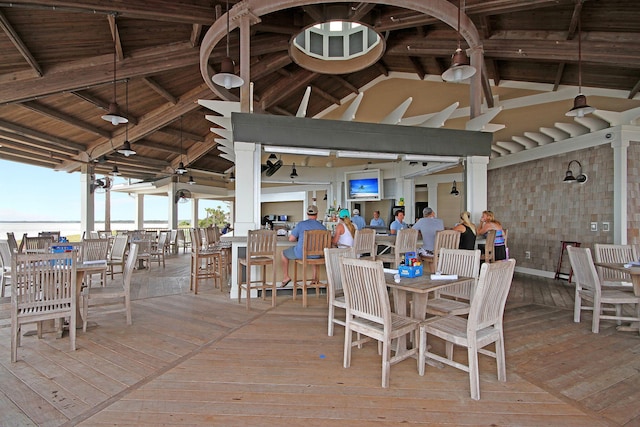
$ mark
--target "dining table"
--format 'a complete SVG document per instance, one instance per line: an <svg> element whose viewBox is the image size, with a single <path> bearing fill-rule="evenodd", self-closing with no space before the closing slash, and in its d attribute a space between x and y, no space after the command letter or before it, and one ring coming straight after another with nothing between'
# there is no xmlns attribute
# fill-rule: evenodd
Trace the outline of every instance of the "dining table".
<svg viewBox="0 0 640 427"><path fill-rule="evenodd" d="M410 316L416 319L424 321L426 318L426 311L429 293L437 291L453 285L461 284L474 281L475 279L470 277L458 276L457 278L443 279L432 279L430 274L424 274L421 276L411 278L407 277L401 277L399 281L396 281L395 273L385 271L385 280L387 287L391 289L393 297L395 310L396 314L407 316L407 295L411 295L412 307ZM401 352L407 349L406 336L398 338L397 348L396 352Z"/></svg>
<svg viewBox="0 0 640 427"><path fill-rule="evenodd" d="M594 262L594 265L598 267L606 268L626 273L631 277L633 291L634 295L640 297L640 265L631 265L623 263ZM617 329L621 331L640 331L640 322L633 322L629 325L620 325Z"/></svg>

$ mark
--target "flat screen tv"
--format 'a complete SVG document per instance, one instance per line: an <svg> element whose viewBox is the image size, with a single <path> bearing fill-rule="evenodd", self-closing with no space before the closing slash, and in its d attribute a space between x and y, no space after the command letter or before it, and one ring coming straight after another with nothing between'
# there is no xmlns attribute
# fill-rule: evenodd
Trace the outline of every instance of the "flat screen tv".
<svg viewBox="0 0 640 427"><path fill-rule="evenodd" d="M345 173L345 192L348 201L378 201L382 199L382 178L379 170L366 170L368 171L348 172Z"/></svg>

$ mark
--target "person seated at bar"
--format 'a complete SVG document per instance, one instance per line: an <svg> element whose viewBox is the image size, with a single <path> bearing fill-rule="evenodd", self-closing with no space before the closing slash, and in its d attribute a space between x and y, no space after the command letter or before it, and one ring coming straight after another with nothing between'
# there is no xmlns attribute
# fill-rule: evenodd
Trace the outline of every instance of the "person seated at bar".
<svg viewBox="0 0 640 427"><path fill-rule="evenodd" d="M339 221L335 228L333 237L332 238L332 246L340 248L347 248L353 246L356 229L350 218L349 211L346 209L342 209L339 213Z"/></svg>
<svg viewBox="0 0 640 427"><path fill-rule="evenodd" d="M453 229L460 232L461 234L460 238L459 249L471 250L475 250L476 232L477 228L470 220L470 213L467 211L463 211L460 216L461 222L456 225Z"/></svg>
<svg viewBox="0 0 640 427"><path fill-rule="evenodd" d="M405 212L402 210L398 210L395 214L395 219L390 225L390 234L392 235L396 235L399 230L404 228L408 228L408 225L404 222Z"/></svg>
<svg viewBox="0 0 640 427"><path fill-rule="evenodd" d="M377 210L373 212L373 217L370 222L370 226L373 227L385 227L386 225L384 219L380 218L380 212L381 211Z"/></svg>
<svg viewBox="0 0 640 427"><path fill-rule="evenodd" d="M304 232L308 230L326 230L325 226L317 220L318 210L317 206L313 205L309 205L306 212L308 219L298 223L291 232L288 239L292 242L298 242L295 246L289 247L282 252L282 264L284 272L281 287L283 287L289 284L291 280L289 273L289 261L291 260L302 259L303 255L304 239ZM318 270L316 265L313 265L313 281L318 282Z"/></svg>
<svg viewBox="0 0 640 427"><path fill-rule="evenodd" d="M419 219L413 226L412 228L417 229L422 236L423 244L417 251L422 255L427 255L432 256L434 249L436 233L438 231L444 230L444 224L442 219L436 218L435 212L429 207L425 207L423 210L423 218Z"/></svg>
<svg viewBox="0 0 640 427"><path fill-rule="evenodd" d="M506 259L506 249L503 228L500 222L496 220L493 211L486 210L482 212L480 225L477 230L477 235L485 235L490 230L496 230L494 242L494 256L496 261ZM484 245L478 245L478 249L484 252Z"/></svg>
<svg viewBox="0 0 640 427"><path fill-rule="evenodd" d="M350 221L354 224L357 229L363 229L366 227L366 223L364 219L360 216L360 212L359 209L353 209L353 216Z"/></svg>

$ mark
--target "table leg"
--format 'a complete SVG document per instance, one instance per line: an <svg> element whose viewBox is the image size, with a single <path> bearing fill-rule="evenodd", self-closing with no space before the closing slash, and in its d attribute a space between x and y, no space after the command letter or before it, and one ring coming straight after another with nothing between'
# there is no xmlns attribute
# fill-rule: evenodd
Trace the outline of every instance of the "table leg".
<svg viewBox="0 0 640 427"><path fill-rule="evenodd" d="M622 325L617 327L617 331L631 331L633 332L638 331L640 334L640 322L632 322L628 325ZM631 274L634 295L640 296L640 274ZM640 318L640 306L638 306L636 310L636 316Z"/></svg>

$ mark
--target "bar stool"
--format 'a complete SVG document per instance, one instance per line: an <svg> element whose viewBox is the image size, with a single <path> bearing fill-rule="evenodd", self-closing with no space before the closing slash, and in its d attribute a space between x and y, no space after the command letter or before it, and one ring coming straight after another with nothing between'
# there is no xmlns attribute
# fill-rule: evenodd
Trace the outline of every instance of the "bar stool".
<svg viewBox="0 0 640 427"><path fill-rule="evenodd" d="M567 246L580 247L580 242L565 241L561 241L561 251L558 262L557 267L554 278L557 280L566 280L569 282L571 282L573 272L570 265L569 268L569 274L561 272L564 254L566 251ZM562 275L568 276L567 278L559 277Z"/></svg>
<svg viewBox="0 0 640 427"><path fill-rule="evenodd" d="M222 291L221 278L222 264L222 255L220 251L203 249L197 229L190 229L191 241L193 242L192 246L191 261L190 284L190 290L194 290L194 294L198 294L198 284L200 280L213 279L214 284L214 288L219 286Z"/></svg>
<svg viewBox="0 0 640 427"><path fill-rule="evenodd" d="M326 288L326 284L322 283L318 280L307 283L307 265L317 269L321 265L325 265L324 252L324 248L331 248L331 232L328 230L304 230L303 254L303 258L295 260L294 280L293 289L293 299L296 300L297 288L297 266L302 264L303 273L301 286L303 299L303 307L307 307L307 288L311 287L315 287L317 297L319 297L319 292L320 288Z"/></svg>
<svg viewBox="0 0 640 427"><path fill-rule="evenodd" d="M243 288L246 292L246 309L250 310L251 289L262 289L262 299L265 299L267 287L271 287L272 299L272 306L276 305L276 271L275 266L277 239L276 231L270 230L250 230L248 233L246 257L242 258L238 257L238 303L241 303L241 296ZM252 266L261 266L261 281L251 281L251 275ZM272 268L272 277L271 286L266 283L266 269L269 264ZM246 281L242 280L241 271L242 266L246 266Z"/></svg>

